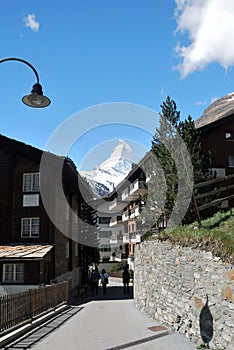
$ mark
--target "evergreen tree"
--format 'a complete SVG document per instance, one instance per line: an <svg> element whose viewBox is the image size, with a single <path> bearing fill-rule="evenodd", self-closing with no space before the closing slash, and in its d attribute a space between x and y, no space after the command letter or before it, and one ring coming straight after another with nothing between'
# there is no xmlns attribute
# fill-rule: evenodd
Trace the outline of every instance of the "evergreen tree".
<svg viewBox="0 0 234 350"><path fill-rule="evenodd" d="M197 214L194 207L193 198L193 183L204 181L210 178L212 175L209 170L209 160L207 156L203 154L199 132L195 128L194 123L190 115L184 122L180 122L180 113L177 109L176 103L168 96L166 100L161 106L162 111L159 115L159 124L155 131L152 142L151 155L144 166L145 174L150 178L146 208L148 210L142 210L141 222L146 229L156 224L156 226L162 221L162 217L170 218L170 226L177 225L183 220L183 222L190 222L195 220Z"/></svg>
<svg viewBox="0 0 234 350"><path fill-rule="evenodd" d="M160 165L164 175L166 182L166 186L167 190L165 202L165 213L166 217L169 217L173 209L175 202L177 194L178 180L178 176L175 161L172 156L173 151L175 151L175 146L178 136L177 132L180 114L177 110L175 102L168 96L165 102L161 105L162 111L159 115L160 116L159 123L159 127L157 128L153 137L152 146L152 152L158 161ZM154 181L158 181L154 175Z"/></svg>
<svg viewBox="0 0 234 350"><path fill-rule="evenodd" d="M193 172L194 184L202 182L214 178L214 174L212 172L209 168L210 162L210 155L203 152L202 147L201 141L200 134L195 128L195 124L190 115L185 121L180 122L179 127L179 132L185 143L189 152L193 167ZM196 207L195 198L196 193L193 190L193 200L190 205L185 216L184 215L183 223L191 223L197 219L200 226L200 216ZM204 197L203 202L207 201Z"/></svg>
<svg viewBox="0 0 234 350"><path fill-rule="evenodd" d="M179 123L179 132L186 145L190 155L193 166L194 178L194 183L197 183L211 179L212 173L209 168L210 161L209 158L209 154L204 154L202 148L200 134L195 128L195 124L190 114L186 120Z"/></svg>

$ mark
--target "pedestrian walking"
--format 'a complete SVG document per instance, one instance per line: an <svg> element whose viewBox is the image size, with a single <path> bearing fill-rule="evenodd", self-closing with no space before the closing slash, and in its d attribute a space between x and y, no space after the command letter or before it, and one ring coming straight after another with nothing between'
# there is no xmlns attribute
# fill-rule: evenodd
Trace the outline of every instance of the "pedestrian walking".
<svg viewBox="0 0 234 350"><path fill-rule="evenodd" d="M103 290L103 293L105 296L106 292L106 287L109 282L109 276L105 269L102 269L102 271L100 275L101 279L101 282Z"/></svg>
<svg viewBox="0 0 234 350"><path fill-rule="evenodd" d="M99 285L100 274L97 267L96 266L94 271L92 271L91 276L91 281L92 291L92 295L98 295L98 291Z"/></svg>
<svg viewBox="0 0 234 350"><path fill-rule="evenodd" d="M122 278L124 289L124 294L126 294L126 291L129 295L129 288L130 274L128 269L128 265L127 264L124 268L123 275L122 273Z"/></svg>

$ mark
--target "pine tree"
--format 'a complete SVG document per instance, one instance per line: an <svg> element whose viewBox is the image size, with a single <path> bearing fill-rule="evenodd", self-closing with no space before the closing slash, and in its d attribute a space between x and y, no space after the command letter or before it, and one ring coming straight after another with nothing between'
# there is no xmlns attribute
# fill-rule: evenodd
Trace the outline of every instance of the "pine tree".
<svg viewBox="0 0 234 350"><path fill-rule="evenodd" d="M195 128L195 124L190 115L185 121L180 122L179 127L179 132L185 143L189 152L193 167L193 174L194 184L208 180L214 178L214 174L212 172L209 168L210 162L210 155L203 152L202 147L201 141L200 134ZM197 210L195 200L195 196L196 194L193 190L193 200L190 205L188 209L186 214L183 219L183 223L191 223L197 219L200 226L200 215ZM206 201L205 197L202 201Z"/></svg>
<svg viewBox="0 0 234 350"><path fill-rule="evenodd" d="M203 154L199 132L195 128L194 123L190 115L184 122L180 122L180 113L177 109L176 103L168 96L166 100L161 106L162 110L159 116L159 124L156 128L152 143L151 156L144 165L144 169L146 176L150 177L146 206L147 210L142 210L141 222L146 230L156 224L157 226L164 215L170 220L170 226L177 225L182 222L190 222L196 220L196 214L193 203L193 183L204 181L208 179L212 176L209 170L209 164L208 157Z"/></svg>
<svg viewBox="0 0 234 350"><path fill-rule="evenodd" d="M195 128L195 124L190 114L186 120L179 123L179 132L185 143L190 154L191 160L193 165L194 173L194 184L204 181L209 180L213 175L209 168L210 161L209 158L209 154L204 154L202 148L200 134Z"/></svg>
<svg viewBox="0 0 234 350"><path fill-rule="evenodd" d="M175 202L177 194L178 180L178 176L175 161L172 156L172 152L176 150L174 148L178 135L177 130L180 117L180 112L177 111L176 105L174 101L168 96L165 102L161 105L162 111L159 115L160 116L158 129L156 128L152 143L152 152L158 161L160 165L164 175L166 182L166 186L167 190L165 202L165 213L166 217L169 217L173 209ZM153 181L157 181L156 176L155 176Z"/></svg>

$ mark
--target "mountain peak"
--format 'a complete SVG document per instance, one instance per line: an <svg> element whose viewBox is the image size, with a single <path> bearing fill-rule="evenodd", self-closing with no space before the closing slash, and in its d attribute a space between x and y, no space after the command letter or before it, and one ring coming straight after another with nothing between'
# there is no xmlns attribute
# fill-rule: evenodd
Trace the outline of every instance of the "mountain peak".
<svg viewBox="0 0 234 350"><path fill-rule="evenodd" d="M117 144L114 148L111 154L110 158L120 158L124 159L133 160L134 157L133 152L129 144L124 141L125 140L119 139Z"/></svg>
<svg viewBox="0 0 234 350"><path fill-rule="evenodd" d="M96 195L103 196L103 189L106 188L106 193L112 191L126 176L131 170L134 163L137 163L137 161L133 151L129 144L125 140L119 139L116 145L113 149L110 157L101 164L97 166L91 171L81 171L80 174L87 179L90 184ZM101 190L100 192L99 187Z"/></svg>

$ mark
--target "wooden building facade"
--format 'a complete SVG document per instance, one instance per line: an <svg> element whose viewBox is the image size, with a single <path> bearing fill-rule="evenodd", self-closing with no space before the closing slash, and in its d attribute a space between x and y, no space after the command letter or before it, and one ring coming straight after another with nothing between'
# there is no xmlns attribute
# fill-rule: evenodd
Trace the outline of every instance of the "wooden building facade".
<svg viewBox="0 0 234 350"><path fill-rule="evenodd" d="M81 204L84 200L79 186L83 184L86 195L91 197L88 187L82 179L78 179L79 175L73 162L68 158L50 154L51 160L63 163L63 174L62 178L64 194L67 200L59 214L62 222L69 227L69 235L65 234L52 222L43 204L40 191L41 176L40 171L40 163L43 151L15 140L0 135L0 253L0 284L17 285L38 285L69 280L71 287L79 283L83 259L79 254L82 250L78 241L79 229L79 223L73 215L79 215ZM58 197L52 194L51 206L56 208ZM57 191L54 186L51 191ZM55 178L56 174L50 173Z"/></svg>

